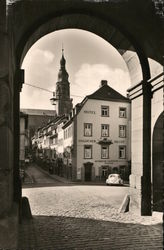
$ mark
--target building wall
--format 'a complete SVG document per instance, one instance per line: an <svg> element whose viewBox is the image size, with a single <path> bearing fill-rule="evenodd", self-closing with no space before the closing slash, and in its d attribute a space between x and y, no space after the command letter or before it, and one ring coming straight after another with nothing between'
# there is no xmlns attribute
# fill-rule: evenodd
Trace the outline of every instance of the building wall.
<svg viewBox="0 0 164 250"><path fill-rule="evenodd" d="M64 130L64 141L63 146L64 144L64 149L68 148L66 147L71 147L73 145L74 135L73 136L74 124L72 123L65 129Z"/></svg>
<svg viewBox="0 0 164 250"><path fill-rule="evenodd" d="M152 102L152 108L151 117L152 115L151 124L151 153L152 151L151 156L151 166L152 172L151 170L152 176L151 174L151 179L153 179L153 158L152 160L153 152L153 140L154 128L157 121L159 117L163 111L163 88L159 89L158 91L154 92Z"/></svg>
<svg viewBox="0 0 164 250"><path fill-rule="evenodd" d="M77 117L77 164L78 162L77 169L77 179L84 179L84 163L89 162L93 163L93 168L92 179L98 178L99 180L101 174L100 172L102 166L107 166L111 167L111 171L115 167L123 166L127 166L130 159L130 140L128 137L130 130L130 121L129 123L130 115L130 104L125 102L124 103L95 100L88 100L83 107ZM101 159L101 145L97 144L97 140L101 138L101 124L109 124L109 139L111 139L114 144L109 145L109 159ZM88 137L84 136L84 123L92 123L93 129L92 136ZM92 145L92 159L84 159L84 145ZM109 117L101 117L101 105L109 106L110 113ZM126 146L126 159L119 159L119 146L124 145ZM119 138L119 125L126 125L126 133L126 138ZM127 118L119 118L119 107L127 107Z"/></svg>
<svg viewBox="0 0 164 250"><path fill-rule="evenodd" d="M39 128L37 127L40 127L45 126L48 122L48 121L53 119L53 116L41 115L28 115L29 119L28 117L28 128L30 132L30 139L33 135L34 137L35 130Z"/></svg>
<svg viewBox="0 0 164 250"><path fill-rule="evenodd" d="M34 135L37 129L40 127L46 126L48 122L49 121L53 119L55 115L55 111L53 110L49 110L31 109L21 109L21 110L23 113L28 115L28 130L29 138L29 142L28 143L30 147L31 143L31 139Z"/></svg>
<svg viewBox="0 0 164 250"><path fill-rule="evenodd" d="M63 122L59 124L57 128L58 136L58 143L57 152L60 157L63 157L64 147L63 143L64 145L64 132L62 128L63 124Z"/></svg>
<svg viewBox="0 0 164 250"><path fill-rule="evenodd" d="M24 117L20 117L20 157L19 155L20 161L24 161L25 159L25 119Z"/></svg>

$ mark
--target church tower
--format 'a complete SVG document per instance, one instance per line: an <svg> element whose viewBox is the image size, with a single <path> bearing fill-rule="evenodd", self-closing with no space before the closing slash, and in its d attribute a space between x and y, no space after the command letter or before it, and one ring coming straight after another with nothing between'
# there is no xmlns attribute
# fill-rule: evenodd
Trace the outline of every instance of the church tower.
<svg viewBox="0 0 164 250"><path fill-rule="evenodd" d="M62 57L60 61L60 67L58 75L58 80L56 84L56 111L58 116L65 114L69 114L73 106L72 104L72 100L70 97L70 84L68 80L69 75L68 74L65 67L66 63L66 61L64 57L64 51L62 48Z"/></svg>

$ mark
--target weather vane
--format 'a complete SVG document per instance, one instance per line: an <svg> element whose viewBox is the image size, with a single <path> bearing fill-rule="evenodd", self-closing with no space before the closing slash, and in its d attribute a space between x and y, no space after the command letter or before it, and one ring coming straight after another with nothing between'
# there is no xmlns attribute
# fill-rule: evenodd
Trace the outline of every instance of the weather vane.
<svg viewBox="0 0 164 250"><path fill-rule="evenodd" d="M64 55L64 46L62 42L62 55Z"/></svg>

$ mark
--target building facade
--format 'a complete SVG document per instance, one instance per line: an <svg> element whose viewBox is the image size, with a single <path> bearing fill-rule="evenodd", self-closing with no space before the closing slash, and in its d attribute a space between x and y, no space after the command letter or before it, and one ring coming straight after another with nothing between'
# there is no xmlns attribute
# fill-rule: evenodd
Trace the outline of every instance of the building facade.
<svg viewBox="0 0 164 250"><path fill-rule="evenodd" d="M120 173L125 180L128 180L130 172L130 103L129 99L122 96L117 92L108 86L106 81L102 81L102 86L94 93L84 99L80 106L76 107L70 116L70 120L63 126L64 134L64 151L66 151L72 165L72 175L74 180L84 181L105 180L109 173Z"/></svg>
<svg viewBox="0 0 164 250"><path fill-rule="evenodd" d="M99 89L91 95L87 96L81 103L76 105L67 116L64 113L62 116L58 116L46 126L38 130L38 132L33 139L33 145L38 144L38 148L44 156L54 163L55 173L75 181L104 181L110 173L120 173L124 180L128 180L130 172L130 125L131 121L130 114L130 103L129 99L121 95L109 86L107 85L107 81L102 81Z"/></svg>
<svg viewBox="0 0 164 250"><path fill-rule="evenodd" d="M49 121L53 120L56 114L54 110L50 110L32 109L21 109L21 112L28 116L28 124L27 128L28 138L29 139L28 143L27 154L31 154L31 140L34 135L36 130L40 127L42 127L46 126Z"/></svg>
<svg viewBox="0 0 164 250"><path fill-rule="evenodd" d="M28 115L23 113L24 112L20 112L20 149L19 153L20 165L21 167L24 166L26 154L27 149L28 151L29 143L29 135L27 127L28 129Z"/></svg>

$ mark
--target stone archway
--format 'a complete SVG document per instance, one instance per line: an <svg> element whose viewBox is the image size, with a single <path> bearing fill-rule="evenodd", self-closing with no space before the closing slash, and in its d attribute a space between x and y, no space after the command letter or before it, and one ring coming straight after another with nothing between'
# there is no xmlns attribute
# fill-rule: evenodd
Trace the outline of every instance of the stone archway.
<svg viewBox="0 0 164 250"><path fill-rule="evenodd" d="M134 85L143 80L146 80L150 78L150 71L148 61L140 45L129 36L120 29L115 24L108 22L102 18L100 18L95 15L90 15L86 12L82 13L67 13L63 15L59 15L55 16L49 20L42 23L28 34L24 33L16 48L17 62L18 67L21 67L22 62L26 54L33 44L39 40L42 37L52 32L63 29L80 29L91 32L99 36L104 39L112 45L119 52L126 64L129 71L130 76L132 83L130 84Z"/></svg>
<svg viewBox="0 0 164 250"><path fill-rule="evenodd" d="M127 64L132 80L133 78L132 86L136 85L136 83L140 82L142 90L141 89L142 99L136 101L132 98L133 105L142 106L142 114L141 121L143 118L143 126L139 132L141 136L139 144L142 149L143 146L143 156L141 153L141 157L144 163L140 165L141 175L139 176L140 182L143 178L142 191L143 195L141 194L137 187L138 197L142 199L142 202L136 201L136 194L131 193L132 200L132 204L137 203L137 209L140 213L145 214L150 213L151 194L150 189L151 182L150 181L150 136L151 138L150 129L150 116L151 104L150 85L147 81L150 77L150 73L148 60L144 53L142 48L137 41L132 38L129 34L119 27L118 27L116 23L111 22L97 16L92 13L89 15L87 11L78 12L70 11L70 13L66 11L61 16L61 13L55 13L47 20L42 20L40 24L36 23L36 26L32 27L29 33L24 33L17 44L16 51L16 55L18 71L19 72L22 61L27 52L34 43L43 36L53 31L68 28L74 28L83 29L91 32L103 38L115 47L120 53ZM135 63L129 59L128 52L130 51L135 52ZM19 92L16 92L18 102L15 107L15 111L18 115ZM132 176L135 172L135 163L136 157L133 161ZM19 136L18 129L15 134L16 140L18 145L17 139ZM133 109L133 114L136 114L136 109ZM134 210L133 206L129 207ZM133 115L133 119L135 119L135 115ZM147 145L146 151L145 149L145 145ZM135 178L139 178L134 174ZM137 150L133 147L134 151ZM138 74L135 74L137 70ZM14 128L17 128L16 124ZM15 158L18 153L15 154Z"/></svg>
<svg viewBox="0 0 164 250"><path fill-rule="evenodd" d="M143 115L139 117L139 124L143 123L143 127L139 127L140 140L138 146L138 147L143 148L143 154L141 151L141 161L139 166L140 172L139 177L136 173L136 162L138 159L135 154L131 164L135 167L132 167L131 184L133 192L131 192L131 204L130 209L135 210L139 213L144 214L150 214L151 206L151 184L150 175L151 177L150 146L151 131L150 129L151 119L150 115L151 111L151 102L150 85L147 81L150 77L150 73L148 60L144 53L142 48L137 41L132 38L129 34L122 29L115 23L109 20L107 23L106 19L98 17L96 13L95 15L91 12L89 16L87 11L77 12L71 12L67 12L61 15L60 13L56 14L56 13L47 20L45 20L38 24L33 28L31 27L30 33L24 33L18 42L16 50L17 67L20 67L22 61L27 52L36 41L43 36L53 31L68 28L74 28L83 29L91 32L103 38L114 46L120 53L127 64L132 81L132 92L136 93L134 90L136 83L140 82L141 89L133 99L133 93L131 99L133 103L132 107L135 107L132 111L133 113L133 120L136 120L137 112L136 107L141 107L140 113ZM142 182L141 191L139 186L134 190L132 178L135 178L135 182ZM128 55L129 51L135 52L135 63ZM136 134L135 132L131 134L134 139L133 146L134 153L136 150L135 145L137 138L135 138ZM16 138L20 135L17 134Z"/></svg>
<svg viewBox="0 0 164 250"><path fill-rule="evenodd" d="M164 112L162 112L160 116L158 118L155 124L153 134L152 162L153 166L153 210L163 212L163 203L164 199L163 190L163 183L164 177L163 173L164 163Z"/></svg>
<svg viewBox="0 0 164 250"><path fill-rule="evenodd" d="M44 35L57 29L70 28L81 28L92 32L100 36L105 39L115 47L122 54L129 66L134 72L136 63L132 64L132 60L125 52L129 50L137 52L139 60L138 64L140 72L142 70L142 81L137 85L132 87L129 92L132 103L132 164L131 187L131 203L130 207L137 210L142 214L150 214L150 163L151 155L150 151L151 133L150 127L151 121L151 83L146 81L150 78L150 72L147 58L151 58L160 63L163 63L164 46L163 48L164 39L163 35L164 27L154 8L152 0L142 1L134 1L133 5L130 1L89 1L83 0L79 1L71 0L66 1L50 0L31 1L13 0L6 1L1 0L0 5L0 51L1 55L0 62L0 82L3 86L3 92L11 101L10 105L3 105L0 111L3 117L11 118L10 128L7 123L3 123L4 130L0 123L0 135L8 139L3 144L3 150L0 154L0 160L5 158L10 160L4 164L0 171L5 177L1 183L5 194L7 194L7 200L3 196L1 200L2 207L0 213L2 220L0 231L0 240L2 248L10 248L16 246L16 237L18 218L18 209L13 209L14 203L18 207L20 200L19 171L18 167L19 157L19 93L23 79L23 75L20 69L21 61L32 44ZM11 223L13 230L9 230Z"/></svg>

